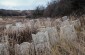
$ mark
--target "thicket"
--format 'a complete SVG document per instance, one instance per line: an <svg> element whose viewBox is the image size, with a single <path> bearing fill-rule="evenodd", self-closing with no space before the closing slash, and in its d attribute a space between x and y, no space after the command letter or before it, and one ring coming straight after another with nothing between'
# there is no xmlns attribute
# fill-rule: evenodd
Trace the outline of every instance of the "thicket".
<svg viewBox="0 0 85 55"><path fill-rule="evenodd" d="M42 8L35 9L35 12L32 14L36 17L40 17L40 15L46 17L54 17L58 16L56 17L67 16L72 15L76 16L80 16L84 14L85 14L85 0L55 0L49 3L48 4L46 8L45 7L44 12L40 12L43 10L41 10ZM38 13L37 14L37 12L38 12Z"/></svg>

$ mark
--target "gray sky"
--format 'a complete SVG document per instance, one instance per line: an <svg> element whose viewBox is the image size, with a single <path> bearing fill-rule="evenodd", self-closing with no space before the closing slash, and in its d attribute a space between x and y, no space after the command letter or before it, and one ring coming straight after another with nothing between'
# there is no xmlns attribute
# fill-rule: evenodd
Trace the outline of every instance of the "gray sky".
<svg viewBox="0 0 85 55"><path fill-rule="evenodd" d="M0 0L0 9L7 9L20 10L30 10L34 9L39 5L41 5L46 6L48 2L52 1L50 0Z"/></svg>

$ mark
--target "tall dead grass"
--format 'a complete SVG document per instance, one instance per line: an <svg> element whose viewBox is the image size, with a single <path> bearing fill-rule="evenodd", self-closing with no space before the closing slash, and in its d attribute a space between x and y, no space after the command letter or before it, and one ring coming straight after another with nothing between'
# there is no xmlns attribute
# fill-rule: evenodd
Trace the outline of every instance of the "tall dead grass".
<svg viewBox="0 0 85 55"><path fill-rule="evenodd" d="M55 27L58 32L58 36L60 37L57 44L55 42L56 45L51 47L51 49L50 49L53 55L85 55L84 51L85 49L85 20L84 16L80 18L79 19L74 17L67 17L65 20L69 21L65 23L64 24L64 20L62 18L58 19L49 19L51 18L43 19L38 19L30 20L26 20L26 23L24 20L23 23L20 24L24 24L22 25L24 26L18 27L15 25L10 26L7 30L6 27L4 27L0 28L1 32L0 38L2 39L4 36L7 36L9 49L9 55L16 55L15 52L15 45L18 44L20 45L21 44L24 42L34 43L33 42L32 34L37 34L37 32L41 32L41 30L44 30L48 27ZM62 33L60 36L61 28L61 27L65 28L63 26L67 27L68 25L73 25L77 36L76 39L76 41L72 42L74 41L70 41L68 40L67 42L67 39L63 39L62 36ZM35 54L33 55L36 55L36 51L34 49ZM68 33L67 33L65 34L72 35ZM49 35L53 36L51 34L51 33ZM63 25L60 24L63 23ZM65 26L66 24L67 26ZM71 36L70 38L72 38ZM60 39L61 37L62 39ZM42 53L41 55L43 55ZM70 20L67 20L68 19ZM54 37L54 34L53 35Z"/></svg>

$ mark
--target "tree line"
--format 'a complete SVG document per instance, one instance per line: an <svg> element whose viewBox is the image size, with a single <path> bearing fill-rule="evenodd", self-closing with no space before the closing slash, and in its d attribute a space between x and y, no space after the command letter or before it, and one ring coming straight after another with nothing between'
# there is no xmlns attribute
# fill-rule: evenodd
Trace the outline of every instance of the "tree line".
<svg viewBox="0 0 85 55"><path fill-rule="evenodd" d="M32 16L31 12L32 14L32 10L22 10L24 11L17 10L12 10L0 9L0 16L27 16L25 17L30 16Z"/></svg>
<svg viewBox="0 0 85 55"><path fill-rule="evenodd" d="M72 15L76 16L80 16L84 14L85 14L85 0L54 0L50 2L49 2L47 6L48 7L40 6L36 7L36 9L35 10L27 11L28 10L21 11L17 10L19 11L14 10L10 10L0 9L0 16L26 16L26 18L31 18L44 17L59 17Z"/></svg>
<svg viewBox="0 0 85 55"><path fill-rule="evenodd" d="M33 14L35 17L43 17L41 16L46 17L56 17L67 16L72 15L76 16L80 16L84 14L85 14L85 0L55 0L53 1L49 3L48 3L47 7L43 9L41 5L41 7L38 6L35 10Z"/></svg>

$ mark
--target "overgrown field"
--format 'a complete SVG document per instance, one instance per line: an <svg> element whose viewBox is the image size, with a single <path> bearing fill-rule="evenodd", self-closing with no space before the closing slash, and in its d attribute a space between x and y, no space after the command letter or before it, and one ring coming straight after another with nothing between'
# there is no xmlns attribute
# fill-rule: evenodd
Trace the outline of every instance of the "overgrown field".
<svg viewBox="0 0 85 55"><path fill-rule="evenodd" d="M65 16L61 18L52 18L32 19L31 20L27 19L14 19L10 18L4 19L0 18L0 55L85 55L85 18L84 16L82 17L77 18L75 17L70 16L70 17Z"/></svg>

